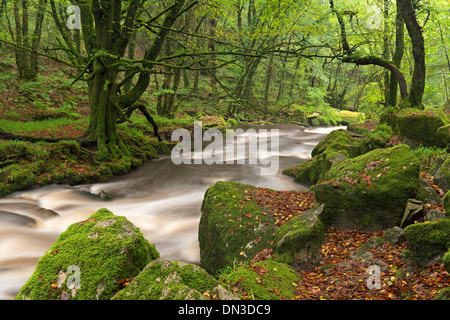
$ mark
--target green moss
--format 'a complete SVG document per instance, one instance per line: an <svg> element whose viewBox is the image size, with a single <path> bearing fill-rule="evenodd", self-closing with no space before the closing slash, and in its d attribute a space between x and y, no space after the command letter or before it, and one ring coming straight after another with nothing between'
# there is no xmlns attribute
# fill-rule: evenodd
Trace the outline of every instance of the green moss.
<svg viewBox="0 0 450 320"><path fill-rule="evenodd" d="M450 273L450 249L444 254L443 259L443 261L444 269L448 272Z"/></svg>
<svg viewBox="0 0 450 320"><path fill-rule="evenodd" d="M442 199L443 206L448 217L450 217L450 191L448 191L444 196Z"/></svg>
<svg viewBox="0 0 450 320"><path fill-rule="evenodd" d="M446 287L448 288L441 289L436 295L433 299L434 300L450 300L450 287Z"/></svg>
<svg viewBox="0 0 450 320"><path fill-rule="evenodd" d="M357 124L351 124L347 126L347 130L354 133L361 135L363 135L367 134L370 130L364 127L356 125Z"/></svg>
<svg viewBox="0 0 450 320"><path fill-rule="evenodd" d="M399 145L394 147L385 149L376 149L360 156L335 163L324 175L322 181L310 188L315 194L317 202L326 204L324 216L326 222L334 226L353 227L364 230L379 230L399 224L404 211L404 206L409 198L414 198L418 190L418 180L420 168L408 145Z"/></svg>
<svg viewBox="0 0 450 320"><path fill-rule="evenodd" d="M158 259L153 261L128 285L114 296L112 300L119 300L123 299L130 300L184 300L189 299L198 300L204 298L203 293L213 294L215 289L218 285L218 281L201 268L192 264L188 264L183 262L171 261Z"/></svg>
<svg viewBox="0 0 450 320"><path fill-rule="evenodd" d="M391 137L394 133L391 127L385 124L378 124L374 130L369 132L365 134L361 142L360 149L360 154L363 154L375 149L387 147L389 141Z"/></svg>
<svg viewBox="0 0 450 320"><path fill-rule="evenodd" d="M341 122L344 124L359 124L364 123L365 119L365 114L360 112L354 112L346 110L341 110L340 109L339 114L341 118Z"/></svg>
<svg viewBox="0 0 450 320"><path fill-rule="evenodd" d="M232 264L234 259L241 261L249 261L261 250L270 246L275 230L275 219L269 214L253 200L242 201L247 197L248 191L256 187L235 182L225 182L219 181L208 189L205 194L202 205L202 214L199 225L199 239L201 266L208 272L213 275L220 269Z"/></svg>
<svg viewBox="0 0 450 320"><path fill-rule="evenodd" d="M348 154L346 150L340 151L330 150L317 155L295 167L290 168L283 170L283 174L289 175L294 177L297 182L308 185L312 185L318 182L325 172L335 163L349 158Z"/></svg>
<svg viewBox="0 0 450 320"><path fill-rule="evenodd" d="M445 253L450 247L450 219L440 219L432 222L412 224L405 228L405 235L407 239L408 248L410 249L413 259L423 267L433 259Z"/></svg>
<svg viewBox="0 0 450 320"><path fill-rule="evenodd" d="M346 151L350 157L354 157L360 155L359 151L361 140L354 136L350 131L342 129L338 129L340 130L335 130L328 134L325 139L318 143L311 153L312 157L324 152L333 150L338 151Z"/></svg>
<svg viewBox="0 0 450 320"><path fill-rule="evenodd" d="M323 205L306 211L300 215L293 218L278 228L275 237L274 259L292 266L297 269L310 269L316 266L320 262L321 249L326 236L327 226L320 220L319 216L323 209Z"/></svg>
<svg viewBox="0 0 450 320"><path fill-rule="evenodd" d="M140 231L124 217L116 216L106 209L100 209L86 220L73 224L67 228L39 261L34 273L21 289L16 299L31 299L46 300L61 299L65 292L69 293L70 299L109 299L114 295L122 279L134 277L152 260L158 258L159 254L153 245L144 239ZM80 288L69 289L66 279L69 275L65 274L71 265L80 269Z"/></svg>
<svg viewBox="0 0 450 320"><path fill-rule="evenodd" d="M450 123L438 128L437 133L437 137L439 141L440 141L442 146L448 146L450 143Z"/></svg>
<svg viewBox="0 0 450 320"><path fill-rule="evenodd" d="M290 299L295 298L295 291L297 288L297 284L300 279L293 269L288 265L270 260L267 260L249 265L245 265L239 266L234 269L230 269L229 272L222 275L221 282L227 284L240 290L241 294L248 297L260 300L267 300Z"/></svg>
<svg viewBox="0 0 450 320"><path fill-rule="evenodd" d="M407 108L398 112L396 121L399 128L401 139L411 146L416 146L420 145L427 146L446 146L441 143L438 137L437 132L439 128L448 124L449 120L446 114L441 109L432 109L430 108L422 110L411 108Z"/></svg>

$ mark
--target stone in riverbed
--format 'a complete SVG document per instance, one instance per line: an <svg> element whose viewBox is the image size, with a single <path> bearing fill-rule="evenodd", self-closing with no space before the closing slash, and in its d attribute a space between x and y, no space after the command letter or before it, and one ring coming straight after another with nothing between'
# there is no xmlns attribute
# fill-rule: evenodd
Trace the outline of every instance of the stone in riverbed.
<svg viewBox="0 0 450 320"><path fill-rule="evenodd" d="M145 239L139 229L124 217L115 215L106 209L101 209L85 220L71 225L62 233L51 247L40 259L34 272L18 293L16 299L47 300L72 299L85 300L98 300L109 299L115 294L121 280L135 276L151 261L160 256L153 245Z"/></svg>

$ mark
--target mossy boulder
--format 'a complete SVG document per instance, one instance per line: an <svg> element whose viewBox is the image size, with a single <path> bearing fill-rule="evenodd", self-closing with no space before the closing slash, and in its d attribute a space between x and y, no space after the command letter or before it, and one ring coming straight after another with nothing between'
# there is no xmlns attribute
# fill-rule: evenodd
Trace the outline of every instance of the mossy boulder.
<svg viewBox="0 0 450 320"><path fill-rule="evenodd" d="M339 161L355 157L374 149L387 147L393 132L388 125L379 125L372 131L366 130L363 135L356 134L350 131L341 129L333 131L322 140L313 150L311 154L312 158L294 167L283 170L283 174L293 176L297 182L308 185L312 185L323 179L325 172L329 170L333 164Z"/></svg>
<svg viewBox="0 0 450 320"><path fill-rule="evenodd" d="M448 191L444 196L442 199L443 205L444 208L448 217L450 217L450 191Z"/></svg>
<svg viewBox="0 0 450 320"><path fill-rule="evenodd" d="M347 130L339 129L340 130L335 130L329 133L323 140L319 142L311 152L311 156L313 157L324 152L333 150L338 151L346 151L349 157L354 157L359 155L360 151L361 137Z"/></svg>
<svg viewBox="0 0 450 320"><path fill-rule="evenodd" d="M416 147L421 145L429 147L430 146L446 146L440 140L437 133L439 128L448 124L449 124L449 120L446 114L440 109L435 109L427 108L422 110L411 108L407 108L399 111L396 116L396 122L398 126L401 140L412 147Z"/></svg>
<svg viewBox="0 0 450 320"><path fill-rule="evenodd" d="M407 145L401 144L390 148L382 149L376 149L360 156L335 163L324 175L322 181L311 187L318 203L325 203L325 208L322 217L324 222L339 228L350 229L354 228L364 231L380 231L400 224L408 199L415 197L418 191L418 182L420 167L418 162Z"/></svg>
<svg viewBox="0 0 450 320"><path fill-rule="evenodd" d="M274 256L276 261L283 262L290 265L295 269L304 270L309 270L319 265L321 258L321 249L326 236L327 228L320 218L320 214L323 212L324 206L323 204L315 208L306 211L290 220L277 229L275 240Z"/></svg>
<svg viewBox="0 0 450 320"><path fill-rule="evenodd" d="M294 270L288 265L271 260L266 260L250 264L245 264L238 266L233 269L229 268L226 273L223 273L220 281L238 289L247 297L262 300L295 299L295 292L297 288L297 284L301 279Z"/></svg>
<svg viewBox="0 0 450 320"><path fill-rule="evenodd" d="M439 261L448 250L450 247L450 219L442 219L430 222L413 224L408 226L404 229L408 247L412 257L419 265L424 266L433 261Z"/></svg>
<svg viewBox="0 0 450 320"><path fill-rule="evenodd" d="M209 296L221 299L238 299L234 296L219 285L218 281L204 270L196 265L178 261L170 261L162 259L156 259L151 262L123 289L113 296L112 300L206 300Z"/></svg>
<svg viewBox="0 0 450 320"><path fill-rule="evenodd" d="M134 277L151 261L159 257L159 254L153 245L145 239L139 229L124 217L115 215L107 209L101 209L85 220L71 225L60 235L56 241L38 262L35 271L19 292L16 299L49 300L69 299L82 300L102 300L111 298L119 287L119 282L124 279Z"/></svg>
<svg viewBox="0 0 450 320"><path fill-rule="evenodd" d="M258 252L270 246L275 233L275 219L253 200L242 201L247 198L248 191L257 187L234 182L226 182L220 181L206 190L201 209L202 215L200 219L198 237L199 241L201 266L210 274L215 275L217 271L230 265L236 260L237 262L250 261Z"/></svg>
<svg viewBox="0 0 450 320"><path fill-rule="evenodd" d="M345 125L355 124L359 124L364 123L365 119L365 114L360 112L355 112L347 110L341 110L340 109L339 114L341 118L341 123Z"/></svg>
<svg viewBox="0 0 450 320"><path fill-rule="evenodd" d="M375 127L375 129L364 134L360 146L360 154L363 154L375 149L380 148L384 148L388 146L391 137L394 133L391 127L385 124L380 124Z"/></svg>
<svg viewBox="0 0 450 320"><path fill-rule="evenodd" d="M439 141L440 141L442 146L446 146L450 144L450 124L448 124L438 128L437 133L437 137Z"/></svg>
<svg viewBox="0 0 450 320"><path fill-rule="evenodd" d="M447 154L441 155L436 157L430 170L430 174L432 174L434 178L434 183L446 191L450 191L450 156Z"/></svg>
<svg viewBox="0 0 450 320"><path fill-rule="evenodd" d="M338 161L344 160L349 158L347 151L342 151L330 150L319 154L308 160L302 163L297 166L283 170L283 174L285 174L294 177L294 180L302 184L311 185L315 184L319 181L321 176L330 168L332 164Z"/></svg>
<svg viewBox="0 0 450 320"><path fill-rule="evenodd" d="M333 163L357 156L359 152L361 141L361 136L355 134L347 130L339 129L331 132L321 141L314 148L311 153L312 158L294 167L285 169L282 173L294 177L297 182L309 185L317 183L325 172L330 168Z"/></svg>
<svg viewBox="0 0 450 320"><path fill-rule="evenodd" d="M367 128L363 126L360 126L356 124L351 124L347 126L347 130L351 132L356 134L363 135L364 135L371 131Z"/></svg>

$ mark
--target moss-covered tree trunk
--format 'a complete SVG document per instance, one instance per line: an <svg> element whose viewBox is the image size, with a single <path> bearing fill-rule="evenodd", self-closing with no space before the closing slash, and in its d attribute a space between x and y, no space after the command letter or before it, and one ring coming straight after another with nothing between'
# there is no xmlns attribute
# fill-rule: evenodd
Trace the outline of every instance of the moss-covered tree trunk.
<svg viewBox="0 0 450 320"><path fill-rule="evenodd" d="M395 46L395 50L393 56L393 62L396 67L400 68L404 52L404 20L398 4L400 0L396 0L397 8L396 18L395 23L396 35ZM393 73L391 73L390 77L389 92L389 96L387 102L388 106L396 106L397 102L398 83Z"/></svg>
<svg viewBox="0 0 450 320"><path fill-rule="evenodd" d="M415 12L412 5L411 0L399 0L398 4L403 16L412 44L412 50L414 61L414 69L413 76L410 88L410 93L408 99L409 103L404 105L409 105L420 108L423 108L422 103L423 93L424 95L426 70L425 63L425 51L424 40L421 27L418 23Z"/></svg>
<svg viewBox="0 0 450 320"><path fill-rule="evenodd" d="M117 85L116 81L118 72L117 68L108 66L111 62L109 58L97 58L93 63L93 73L88 81L88 85L90 109L90 123L86 134L89 139L97 142L97 149L102 157L107 158L117 156L128 155L127 147L123 144L117 132L116 123L121 112L117 104Z"/></svg>

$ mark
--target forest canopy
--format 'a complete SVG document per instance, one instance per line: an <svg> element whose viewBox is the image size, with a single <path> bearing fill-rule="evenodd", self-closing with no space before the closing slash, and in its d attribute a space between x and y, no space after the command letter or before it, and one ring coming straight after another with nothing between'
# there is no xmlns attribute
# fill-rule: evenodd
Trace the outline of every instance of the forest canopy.
<svg viewBox="0 0 450 320"><path fill-rule="evenodd" d="M368 1L248 0L173 0L153 1L131 0L124 1L2 0L0 4L0 35L2 52L13 52L19 78L32 82L39 77L39 59L52 59L71 81L72 85L82 83L88 90L90 109L90 124L83 137L96 142L104 157L128 155L128 151L117 132L115 123L128 120L134 110L140 110L152 124L156 125L147 109L152 107L158 115L169 117L181 110L204 105L214 108L228 118L264 117L271 118L291 112L297 105L319 110L327 108L364 112L368 118L379 116L387 107L441 107L449 100L448 81L450 68L449 45L448 2L444 0L372 0ZM143 105L139 100L145 93L154 97L154 105Z"/></svg>

